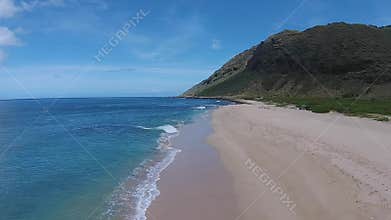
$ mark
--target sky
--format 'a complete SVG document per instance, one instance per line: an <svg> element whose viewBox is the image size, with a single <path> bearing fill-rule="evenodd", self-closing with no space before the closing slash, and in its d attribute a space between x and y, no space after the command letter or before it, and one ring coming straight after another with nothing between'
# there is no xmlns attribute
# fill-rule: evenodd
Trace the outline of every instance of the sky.
<svg viewBox="0 0 391 220"><path fill-rule="evenodd" d="M272 1L256 0L142 0L111 0L0 0L0 99L32 98L92 97L163 96L176 96L210 75L233 56L259 43L270 35L286 29L303 30L312 26L342 21L350 23L360 23L382 26L391 24L391 0L276 0Z"/></svg>

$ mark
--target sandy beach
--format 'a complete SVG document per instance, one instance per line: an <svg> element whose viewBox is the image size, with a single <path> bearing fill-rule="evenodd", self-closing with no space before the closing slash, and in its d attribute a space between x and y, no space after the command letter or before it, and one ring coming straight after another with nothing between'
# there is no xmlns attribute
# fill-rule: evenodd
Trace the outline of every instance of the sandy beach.
<svg viewBox="0 0 391 220"><path fill-rule="evenodd" d="M382 220L391 219L391 129L391 123L346 116L337 113L319 114L295 109L275 107L259 103L225 106L213 111L211 121L213 129L206 145L201 141L194 141L191 147L182 146L183 150L171 166L163 173L159 186L161 194L149 210L156 219L213 219L236 220L241 219L256 220L280 219L321 220L340 219L346 220L377 219ZM194 140L208 136L204 133L203 135L195 135ZM195 172L196 178L191 179L191 172ZM187 146L188 140L181 143ZM197 217L196 213L206 214ZM210 146L218 151L213 151ZM188 130L198 129L194 127Z"/></svg>
<svg viewBox="0 0 391 220"><path fill-rule="evenodd" d="M158 183L160 195L152 204L148 211L148 219L155 220L167 220L184 219L189 220L212 219L228 219L238 212L232 182L231 176L223 166L216 149L207 144L207 138L212 133L211 118L209 113L196 118L194 123L186 125L180 129L180 135L171 139L172 147L182 150L176 156L175 160L161 175L161 179Z"/></svg>

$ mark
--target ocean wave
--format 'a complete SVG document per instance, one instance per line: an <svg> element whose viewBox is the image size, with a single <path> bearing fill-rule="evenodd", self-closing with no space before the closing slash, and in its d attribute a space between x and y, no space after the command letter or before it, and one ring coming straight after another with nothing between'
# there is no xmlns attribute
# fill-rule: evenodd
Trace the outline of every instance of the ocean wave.
<svg viewBox="0 0 391 220"><path fill-rule="evenodd" d="M164 126L160 126L155 129L159 129L165 131L165 132L170 134L177 133L178 131L174 126L170 125L162 125Z"/></svg>
<svg viewBox="0 0 391 220"><path fill-rule="evenodd" d="M208 107L204 106L196 106L198 107L194 107L194 109L200 110L204 110Z"/></svg>
<svg viewBox="0 0 391 220"><path fill-rule="evenodd" d="M171 148L167 154L167 155L163 160L152 167L147 171L147 179L142 182L144 183L139 184L134 193L135 197L138 197L136 204L134 219L137 220L147 220L147 208L151 205L152 201L156 199L160 194L160 192L157 186L157 183L160 179L160 173L168 167L174 160L176 155L180 150L178 149Z"/></svg>
<svg viewBox="0 0 391 220"><path fill-rule="evenodd" d="M158 148L161 154L158 158L145 160L139 167L134 170L127 180L122 182L117 188L108 202L109 206L104 214L103 212L103 219L115 219L118 217L131 220L147 220L147 209L151 204L160 194L157 183L160 179L160 173L164 170L174 161L175 157L180 150L172 147L170 139L176 136L176 134L163 133L158 140ZM156 129L154 128L145 128L148 129Z"/></svg>
<svg viewBox="0 0 391 220"><path fill-rule="evenodd" d="M135 127L146 130L152 130L156 128L150 128L142 126L135 126Z"/></svg>
<svg viewBox="0 0 391 220"><path fill-rule="evenodd" d="M146 130L162 130L166 133L171 134L177 133L178 131L178 129L171 125L167 124L168 125L164 125L156 127L151 128L142 126L135 126L138 128Z"/></svg>

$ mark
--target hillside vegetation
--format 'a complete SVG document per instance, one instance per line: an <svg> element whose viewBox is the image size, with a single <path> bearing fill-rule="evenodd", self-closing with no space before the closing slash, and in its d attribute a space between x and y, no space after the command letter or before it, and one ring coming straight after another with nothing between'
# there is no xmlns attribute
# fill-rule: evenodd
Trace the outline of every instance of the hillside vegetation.
<svg viewBox="0 0 391 220"><path fill-rule="evenodd" d="M288 102L295 100L327 100L339 99L341 104L348 100L353 100L357 99L374 102L378 100L387 104L391 97L391 26L381 27L357 24L333 23L328 25L313 27L301 32L288 30L271 36L260 44L236 56L208 78L184 93L183 96L198 97L228 97L254 99L281 100ZM390 112L390 106L381 112ZM361 102L356 100L356 104Z"/></svg>

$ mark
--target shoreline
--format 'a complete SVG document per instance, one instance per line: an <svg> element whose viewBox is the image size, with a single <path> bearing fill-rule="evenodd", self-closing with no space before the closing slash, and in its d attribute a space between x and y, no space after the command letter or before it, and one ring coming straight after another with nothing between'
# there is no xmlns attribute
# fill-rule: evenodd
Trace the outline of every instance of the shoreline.
<svg viewBox="0 0 391 220"><path fill-rule="evenodd" d="M178 96L178 98L191 99L206 99L219 100L228 101L237 104L248 104L250 100L240 99L232 97L226 96L212 96L208 97L198 96Z"/></svg>
<svg viewBox="0 0 391 220"><path fill-rule="evenodd" d="M235 213L237 209L233 192L232 178L222 164L216 149L207 144L207 138L212 132L211 120L210 116L211 112L206 112L197 116L192 123L183 126L177 136L171 139L171 146L181 151L177 153L174 161L160 175L160 179L157 184L160 194L152 203L147 212L148 219L155 220L163 220L186 219L190 220L209 219L228 219Z"/></svg>

